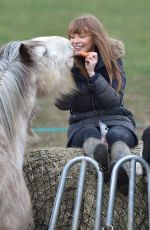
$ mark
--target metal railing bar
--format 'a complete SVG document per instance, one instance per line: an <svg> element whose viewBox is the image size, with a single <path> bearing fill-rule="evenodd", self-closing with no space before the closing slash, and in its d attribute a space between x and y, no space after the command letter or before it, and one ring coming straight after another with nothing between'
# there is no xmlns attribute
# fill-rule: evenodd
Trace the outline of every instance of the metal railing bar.
<svg viewBox="0 0 150 230"><path fill-rule="evenodd" d="M120 162L118 161L115 165L113 169L110 181L110 188L109 195L108 204L106 218L106 224L105 229L107 229L106 226L111 226L112 224L113 211L114 207L115 198L116 192L118 173L119 169L118 165Z"/></svg>
<svg viewBox="0 0 150 230"><path fill-rule="evenodd" d="M149 230L150 230L150 168L149 170L149 174L147 171L147 183L148 197L148 214L149 226Z"/></svg>
<svg viewBox="0 0 150 230"><path fill-rule="evenodd" d="M63 193L64 192L65 184L65 180L70 167L70 164L69 164L65 165L65 166L60 178L60 181L56 195L56 198L55 199L53 208L50 221L48 228L48 230L54 230L56 223L58 215L61 202Z"/></svg>
<svg viewBox="0 0 150 230"><path fill-rule="evenodd" d="M110 190L108 203L106 219L106 226L112 226L113 211L114 207L115 199L116 189L117 179L118 175L119 167L126 162L132 160L133 158L135 162L140 162L142 164L146 171L148 179L147 187L148 191L148 204L149 222L149 229L150 227L150 168L148 164L142 157L135 155L131 155L122 158L117 162L116 163L113 169L111 177ZM134 162L133 164L135 164Z"/></svg>
<svg viewBox="0 0 150 230"><path fill-rule="evenodd" d="M148 219L149 223L148 221L149 225L149 230L150 230L150 166L142 157L136 156L139 160L139 161L144 167L146 171L147 179L147 186L148 200Z"/></svg>
<svg viewBox="0 0 150 230"><path fill-rule="evenodd" d="M103 192L104 178L103 173L100 171L98 171L97 177L98 175L97 182L97 192L96 207L95 222L95 226L94 230L99 230L101 225L101 215L102 211L103 197Z"/></svg>
<svg viewBox="0 0 150 230"><path fill-rule="evenodd" d="M129 230L135 229L134 228L134 215L135 199L135 193L136 177L136 160L133 158L131 161L130 165L130 169L129 184L129 189L128 206L128 225L127 225Z"/></svg>
<svg viewBox="0 0 150 230"><path fill-rule="evenodd" d="M74 230L78 229L79 217L80 213L80 209L82 201L82 198L84 186L84 181L85 177L86 167L87 164L85 159L83 159L81 163L79 178L77 188L77 192L76 197L74 210L73 217L72 230Z"/></svg>
<svg viewBox="0 0 150 230"><path fill-rule="evenodd" d="M72 165L76 164L78 162L83 160L89 162L87 163L91 163L95 168L98 176L98 188L97 188L100 193L98 196L98 201L100 201L101 203L102 197L102 188L100 188L101 184L103 184L103 173L101 172L97 162L91 158L84 156L80 156L72 159L66 164L63 170L61 175L60 180L57 191L51 216L48 228L48 230L54 230L55 228L61 202L65 186L65 183L68 172ZM101 209L102 208L100 204L97 204L96 207L96 216L99 216L100 219ZM100 222L100 220L96 220L95 226L99 224ZM95 228L95 230L99 230L99 226L98 228Z"/></svg>
<svg viewBox="0 0 150 230"><path fill-rule="evenodd" d="M87 163L91 164L95 167L97 175L97 189L96 206L95 219L94 230L98 230L101 229L101 218L103 195L103 174L100 170L99 166L97 162L91 158L83 156L79 156L74 158L67 163L64 168L61 175L52 212L51 217L49 224L48 230L54 230L59 212L60 207L62 198L65 189L65 183L69 169L75 164L80 161L81 161L80 171L78 179L77 187L77 191L74 210L73 215L73 219L72 230L78 230L80 210L81 206L84 187L84 183ZM116 162L112 172L110 184L110 188L108 204L107 209L106 220L106 224L104 229L113 229L112 223L113 215L113 211L114 207L117 183L117 179L120 166L126 162L130 160L130 171L129 186L128 209L128 219L127 226L129 230L134 230L134 218L135 198L136 176L136 162L139 162L145 169L147 176L148 205L149 229L150 230L150 167L148 163L141 157L136 155L131 155L122 158Z"/></svg>

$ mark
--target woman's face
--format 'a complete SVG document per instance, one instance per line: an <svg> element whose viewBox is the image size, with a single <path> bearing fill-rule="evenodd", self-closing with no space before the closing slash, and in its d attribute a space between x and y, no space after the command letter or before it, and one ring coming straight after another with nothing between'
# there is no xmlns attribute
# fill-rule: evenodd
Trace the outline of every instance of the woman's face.
<svg viewBox="0 0 150 230"><path fill-rule="evenodd" d="M95 48L94 42L92 36L92 35L86 33L74 34L76 33L72 34L74 33L70 34L70 40L71 44L74 48L75 52L75 55L79 55L80 51L88 52L93 51L94 51L94 46Z"/></svg>

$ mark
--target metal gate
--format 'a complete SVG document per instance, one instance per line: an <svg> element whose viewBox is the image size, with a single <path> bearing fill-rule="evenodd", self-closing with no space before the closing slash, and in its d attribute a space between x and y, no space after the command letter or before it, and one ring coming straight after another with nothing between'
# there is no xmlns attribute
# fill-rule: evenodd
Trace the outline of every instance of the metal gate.
<svg viewBox="0 0 150 230"><path fill-rule="evenodd" d="M100 169L96 161L88 157L82 156L76 157L69 161L65 166L62 172L58 188L55 199L54 205L52 211L51 217L49 223L48 230L54 230L56 225L57 220L59 211L61 206L62 197L64 192L65 185L67 176L69 171L72 166L79 162L81 163L79 175L78 180L78 184L76 193L76 197L74 207L72 225L71 230L78 230L79 220L79 215L80 211L83 192L85 176L87 164L91 164L95 168L97 176L97 189L95 217L95 223L93 227L94 230L101 230L99 229L109 230L113 229L112 223L113 217L113 213L114 205L116 194L117 178L119 169L125 162L130 161L130 172L129 183L128 206L128 217L127 230L134 230L134 204L135 198L136 176L136 163L139 162L143 167L146 173L147 177L147 184L148 200L147 198L148 206L148 216L149 230L150 228L150 168L147 162L142 158L136 155L131 155L122 158L116 163L112 171L110 187L106 219L105 226L101 226L101 216L102 208L103 194L104 178L103 173Z"/></svg>

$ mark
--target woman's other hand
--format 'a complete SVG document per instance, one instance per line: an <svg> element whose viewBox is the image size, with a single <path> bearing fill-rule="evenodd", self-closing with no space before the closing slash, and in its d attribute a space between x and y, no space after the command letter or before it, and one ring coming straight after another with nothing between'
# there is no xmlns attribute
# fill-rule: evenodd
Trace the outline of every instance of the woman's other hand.
<svg viewBox="0 0 150 230"><path fill-rule="evenodd" d="M95 71L94 70L96 65L98 61L98 56L96 52L89 52L87 57L85 59L85 67L90 78L91 77L95 75Z"/></svg>

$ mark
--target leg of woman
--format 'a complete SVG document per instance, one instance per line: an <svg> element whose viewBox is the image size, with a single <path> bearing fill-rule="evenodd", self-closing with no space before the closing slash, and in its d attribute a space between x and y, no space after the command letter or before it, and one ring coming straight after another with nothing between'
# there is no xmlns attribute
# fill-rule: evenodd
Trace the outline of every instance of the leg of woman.
<svg viewBox="0 0 150 230"><path fill-rule="evenodd" d="M132 147L135 145L135 141L134 136L131 131L124 127L120 126L113 126L115 127L111 127L108 132L106 138L111 151L111 161L109 169L109 173L111 173L115 163L121 158L125 156L127 156L131 154L130 149ZM119 171L117 184L120 191L125 195L129 194L128 193L129 179L129 168L130 164L128 161L121 166Z"/></svg>
<svg viewBox="0 0 150 230"><path fill-rule="evenodd" d="M76 133L74 135L72 138L70 146L77 147L83 147L84 150L87 156L88 156L95 159L100 165L103 170L106 170L108 167L109 158L109 154L107 148L107 146L100 141L100 130L96 127L91 126L87 126L82 128Z"/></svg>
<svg viewBox="0 0 150 230"><path fill-rule="evenodd" d="M134 147L135 143L135 141L134 136L130 130L125 127L121 126L114 126L110 128L109 128L108 132L106 136L107 142L110 148L113 144L114 143L118 141L121 141L127 144L129 148L130 148Z"/></svg>
<svg viewBox="0 0 150 230"><path fill-rule="evenodd" d="M92 137L98 139L100 139L100 131L98 130L99 129L93 126L91 127L92 126L88 126L86 127L81 128L78 132L75 133L71 140L70 146L75 147L83 147L83 143L89 138Z"/></svg>

